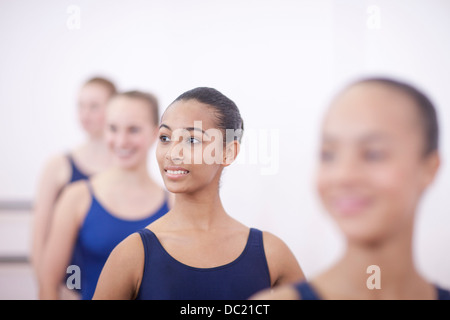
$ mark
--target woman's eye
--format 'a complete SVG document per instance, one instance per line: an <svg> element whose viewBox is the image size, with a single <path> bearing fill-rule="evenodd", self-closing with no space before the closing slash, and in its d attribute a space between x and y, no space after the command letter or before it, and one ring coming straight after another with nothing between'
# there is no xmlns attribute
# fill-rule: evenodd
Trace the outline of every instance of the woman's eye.
<svg viewBox="0 0 450 320"><path fill-rule="evenodd" d="M129 132L132 133L138 133L140 130L140 128L138 127L130 127Z"/></svg>
<svg viewBox="0 0 450 320"><path fill-rule="evenodd" d="M92 103L90 106L90 110L95 110L99 108L99 105L96 103Z"/></svg>
<svg viewBox="0 0 450 320"><path fill-rule="evenodd" d="M201 142L200 140L194 137L190 137L189 139L188 137L188 143L192 144L196 144Z"/></svg>
<svg viewBox="0 0 450 320"><path fill-rule="evenodd" d="M321 161L324 162L330 162L334 160L335 156L333 152L325 150L323 150L320 155Z"/></svg>
<svg viewBox="0 0 450 320"><path fill-rule="evenodd" d="M169 137L165 135L161 135L159 138L161 142L169 142L170 140L170 138Z"/></svg>
<svg viewBox="0 0 450 320"><path fill-rule="evenodd" d="M116 132L117 130L116 126L112 125L109 125L109 131L112 132Z"/></svg>
<svg viewBox="0 0 450 320"><path fill-rule="evenodd" d="M384 159L385 158L385 154L383 152L379 151L373 151L369 150L369 151L364 152L364 159L370 161L379 161Z"/></svg>

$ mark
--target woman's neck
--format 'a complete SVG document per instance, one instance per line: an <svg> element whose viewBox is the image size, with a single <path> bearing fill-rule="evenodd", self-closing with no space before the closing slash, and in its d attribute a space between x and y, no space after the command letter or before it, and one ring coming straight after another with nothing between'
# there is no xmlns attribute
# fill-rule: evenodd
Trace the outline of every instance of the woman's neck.
<svg viewBox="0 0 450 320"><path fill-rule="evenodd" d="M383 241L369 244L349 241L346 252L342 258L332 269L329 274L329 280L334 278L334 289L337 293L341 287L341 293L349 297L355 295L363 299L394 299L425 298L433 294L431 287L420 275L414 266L414 262L412 250L412 225L410 227L389 237Z"/></svg>
<svg viewBox="0 0 450 320"><path fill-rule="evenodd" d="M102 137L93 137L91 136L81 145L77 149L83 156L83 158L89 159L89 162L108 164L111 162L111 154L106 142Z"/></svg>
<svg viewBox="0 0 450 320"><path fill-rule="evenodd" d="M152 184L156 184L150 176L147 169L147 165L145 161L131 168L123 168L119 166L112 166L108 172L110 179L115 181L120 184L124 186L140 186L151 183Z"/></svg>
<svg viewBox="0 0 450 320"><path fill-rule="evenodd" d="M102 149L102 150L107 148L107 145L103 135L92 135L88 136L84 144L82 145L86 148L90 150L88 151L94 152L100 149Z"/></svg>
<svg viewBox="0 0 450 320"><path fill-rule="evenodd" d="M228 216L223 207L218 190L218 188L204 188L203 190L192 193L180 193L175 195L175 199L173 207L171 211L174 216L176 215L177 225L204 231L210 230L221 224Z"/></svg>

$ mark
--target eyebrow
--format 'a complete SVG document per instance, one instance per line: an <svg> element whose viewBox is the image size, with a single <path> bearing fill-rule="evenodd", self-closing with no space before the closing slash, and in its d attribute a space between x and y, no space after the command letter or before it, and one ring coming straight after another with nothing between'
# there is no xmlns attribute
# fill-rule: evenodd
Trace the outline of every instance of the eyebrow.
<svg viewBox="0 0 450 320"><path fill-rule="evenodd" d="M359 139L358 140L363 143L381 141L390 141L390 138L384 134L377 133L374 133L366 135Z"/></svg>
<svg viewBox="0 0 450 320"><path fill-rule="evenodd" d="M201 132L207 136L209 137L208 133L207 133L202 129L194 127L185 127L187 128L182 128L183 130L192 131L197 131ZM159 128L161 129L162 127L166 128L171 131L173 130L169 127L169 126L165 124L161 124Z"/></svg>
<svg viewBox="0 0 450 320"><path fill-rule="evenodd" d="M390 141L389 137L387 135L378 133L370 133L358 138L357 141L359 143L367 143L381 141ZM323 141L333 143L340 139L337 139L330 135L325 134L323 137Z"/></svg>

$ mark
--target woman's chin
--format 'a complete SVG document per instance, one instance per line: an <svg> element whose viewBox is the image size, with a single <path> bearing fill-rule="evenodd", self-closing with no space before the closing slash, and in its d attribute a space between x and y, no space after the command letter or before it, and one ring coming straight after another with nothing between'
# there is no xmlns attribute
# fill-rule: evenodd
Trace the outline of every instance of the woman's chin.
<svg viewBox="0 0 450 320"><path fill-rule="evenodd" d="M114 160L114 162L116 165L118 167L124 170L133 170L139 167L142 162L140 159L136 159L130 158L131 159L117 158L117 156Z"/></svg>
<svg viewBox="0 0 450 320"><path fill-rule="evenodd" d="M170 193L177 194L189 193L189 191L186 187L179 185L174 184L176 183L166 182L165 180L165 184L166 188Z"/></svg>

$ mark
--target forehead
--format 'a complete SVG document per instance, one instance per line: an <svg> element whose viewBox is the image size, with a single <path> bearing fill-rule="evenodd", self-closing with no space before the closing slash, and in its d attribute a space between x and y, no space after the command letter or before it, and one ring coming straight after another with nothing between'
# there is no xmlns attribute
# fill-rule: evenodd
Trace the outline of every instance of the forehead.
<svg viewBox="0 0 450 320"><path fill-rule="evenodd" d="M109 96L109 92L107 88L103 85L96 83L88 83L81 87L80 91L80 95L83 96L90 95L94 95Z"/></svg>
<svg viewBox="0 0 450 320"><path fill-rule="evenodd" d="M169 126L172 130L181 128L194 127L194 122L201 122L202 128L204 130L216 127L215 122L215 114L213 109L208 105L193 99L185 100L176 101L166 109L161 119L161 123Z"/></svg>
<svg viewBox="0 0 450 320"><path fill-rule="evenodd" d="M107 113L107 117L110 119L139 120L148 121L148 117L150 116L150 109L145 102L139 99L122 96L119 96L112 98L108 105Z"/></svg>
<svg viewBox="0 0 450 320"><path fill-rule="evenodd" d="M376 84L359 84L348 89L337 97L331 105L325 117L322 130L324 133L336 136L356 136L371 133L380 133L390 135L411 134L412 129L418 132L419 122L418 112L413 100L405 94L395 89L384 85Z"/></svg>

